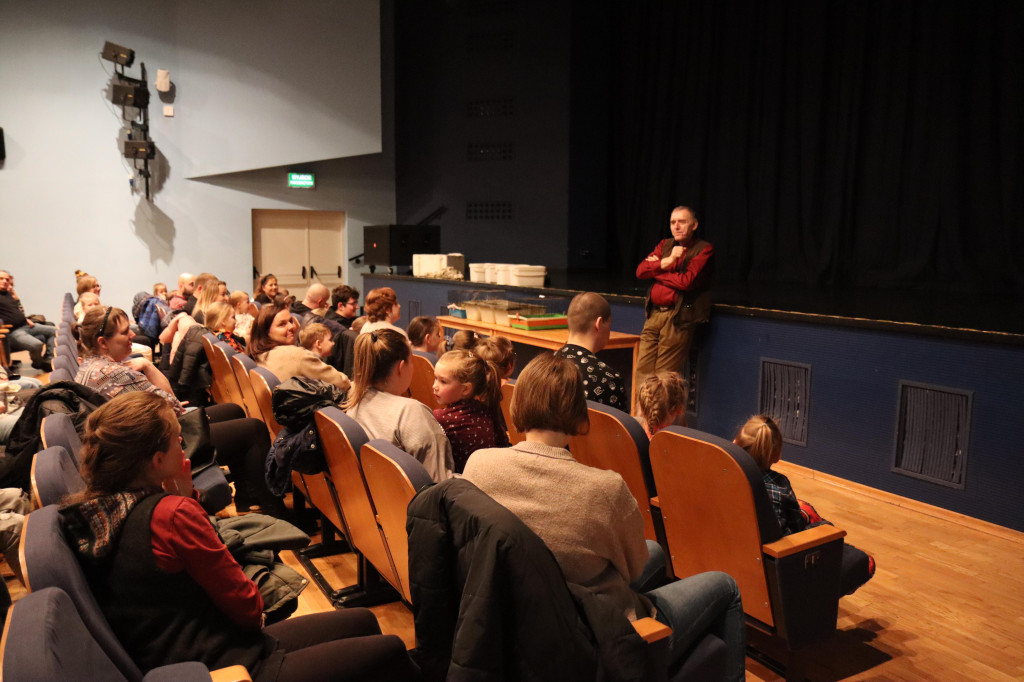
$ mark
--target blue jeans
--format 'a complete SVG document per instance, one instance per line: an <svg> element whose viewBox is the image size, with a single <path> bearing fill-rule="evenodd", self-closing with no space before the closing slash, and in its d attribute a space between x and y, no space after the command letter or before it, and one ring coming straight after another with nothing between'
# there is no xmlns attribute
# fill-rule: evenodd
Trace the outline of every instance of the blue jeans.
<svg viewBox="0 0 1024 682"><path fill-rule="evenodd" d="M645 593L657 610L656 619L673 629L670 643L672 664L699 639L709 632L724 640L727 650L727 680L745 680L745 620L739 589L732 577L722 572L705 572L667 584ZM657 573L660 562L660 572L664 572L665 556L658 543L647 541L651 557L645 566L643 574L634 584L640 585Z"/></svg>
<svg viewBox="0 0 1024 682"><path fill-rule="evenodd" d="M54 354L56 327L46 324L36 323L31 327L27 324L12 330L8 337L12 351L28 350L33 363L38 363L45 360L51 360Z"/></svg>

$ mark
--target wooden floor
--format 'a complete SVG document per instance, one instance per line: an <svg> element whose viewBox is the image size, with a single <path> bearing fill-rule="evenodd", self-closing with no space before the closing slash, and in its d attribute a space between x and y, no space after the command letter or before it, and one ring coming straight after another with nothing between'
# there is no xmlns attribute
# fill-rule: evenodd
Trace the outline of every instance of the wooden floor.
<svg viewBox="0 0 1024 682"><path fill-rule="evenodd" d="M840 600L838 632L809 655L808 676L814 681L863 680L929 681L966 680L989 681L1024 680L1024 534L854 484L783 462L776 467L789 477L799 497L813 503L820 514L848 532L847 541L874 555L878 566L875 578L853 595ZM373 608L384 632L399 635L410 649L414 646L413 616L405 605L398 602ZM355 562L351 554L314 560L335 588L356 583ZM326 611L331 605L312 582L301 596L297 614ZM748 656L746 680L775 681L783 678ZM5 564L0 567L15 601L26 593ZM306 573L292 552L284 552L283 560L300 572Z"/></svg>

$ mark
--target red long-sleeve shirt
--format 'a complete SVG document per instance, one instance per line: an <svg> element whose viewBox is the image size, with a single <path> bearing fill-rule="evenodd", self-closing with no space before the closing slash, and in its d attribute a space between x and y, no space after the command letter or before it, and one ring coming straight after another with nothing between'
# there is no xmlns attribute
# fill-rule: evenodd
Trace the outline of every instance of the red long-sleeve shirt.
<svg viewBox="0 0 1024 682"><path fill-rule="evenodd" d="M655 279L651 292L651 300L654 305L669 306L675 303L677 292L694 290L704 286L706 277L705 268L712 254L713 248L709 243L702 251L691 259L685 269L681 269L682 258L676 262L672 270L661 270L661 243L659 243L648 257L655 256L657 261L642 260L637 269L636 274L637 279Z"/></svg>
<svg viewBox="0 0 1024 682"><path fill-rule="evenodd" d="M151 518L151 541L152 549L158 568L171 573L185 571L200 585L222 612L241 628L253 630L261 627L263 604L258 588L244 573L212 526L205 512L195 499L169 495L158 501Z"/></svg>

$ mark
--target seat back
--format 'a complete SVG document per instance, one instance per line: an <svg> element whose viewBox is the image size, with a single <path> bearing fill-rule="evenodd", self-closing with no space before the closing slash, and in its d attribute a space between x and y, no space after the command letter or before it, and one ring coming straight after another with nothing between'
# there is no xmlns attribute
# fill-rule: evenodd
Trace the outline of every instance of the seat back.
<svg viewBox="0 0 1024 682"><path fill-rule="evenodd" d="M59 503L65 496L83 491L86 486L76 465L66 450L60 446L53 446L36 453L33 457L31 476L32 497L38 507Z"/></svg>
<svg viewBox="0 0 1024 682"><path fill-rule="evenodd" d="M223 386L218 380L218 373L216 369L216 357L217 353L214 349L214 342L210 338L211 334L204 334L201 339L202 344L211 369L213 377L210 387L211 395L214 403L219 404L228 402Z"/></svg>
<svg viewBox="0 0 1024 682"><path fill-rule="evenodd" d="M410 385L410 394L412 398L422 403L432 410L437 409L439 406L433 394L434 372L434 366L427 358L414 352L410 357L413 368L413 373Z"/></svg>
<svg viewBox="0 0 1024 682"><path fill-rule="evenodd" d="M280 384L280 380L268 369L257 366L249 370L249 377L253 391L260 413L270 432L271 440L275 440L283 427L274 419L272 404L272 391Z"/></svg>
<svg viewBox="0 0 1024 682"><path fill-rule="evenodd" d="M593 401L588 401L590 428L588 434L571 438L569 448L575 460L592 467L614 471L621 476L636 500L644 519L644 532L647 539L657 541L649 499L657 495L648 454L649 440L644 430L634 418L622 411Z"/></svg>
<svg viewBox="0 0 1024 682"><path fill-rule="evenodd" d="M514 445L521 442L526 438L517 430L513 423L510 410L515 388L514 382L509 382L502 385L501 389L502 395L501 408L506 426L510 445Z"/></svg>
<svg viewBox="0 0 1024 682"><path fill-rule="evenodd" d="M44 417L40 428L43 447L47 448L55 446L62 446L71 457L75 465L79 465L79 455L82 445L79 436L69 415L64 413L54 413Z"/></svg>
<svg viewBox="0 0 1024 682"><path fill-rule="evenodd" d="M234 403L246 411L247 407L229 360L236 352L230 345L217 339L213 334L204 334L202 338L203 346L210 364L213 377L211 388L216 403Z"/></svg>
<svg viewBox="0 0 1024 682"><path fill-rule="evenodd" d="M74 377L73 375L69 373L67 369L58 367L49 375L49 383L56 383L64 381L73 381Z"/></svg>
<svg viewBox="0 0 1024 682"><path fill-rule="evenodd" d="M77 374L78 368L77 362L69 359L66 355L59 354L54 357L52 364L55 370L61 370L72 377Z"/></svg>
<svg viewBox="0 0 1024 682"><path fill-rule="evenodd" d="M368 439L361 426L337 407L324 407L316 413L315 418L330 476L335 486L342 513L348 526L349 541L399 593L404 593L383 533L377 521L377 514L370 495L357 454Z"/></svg>
<svg viewBox="0 0 1024 682"><path fill-rule="evenodd" d="M762 482L760 471L747 453L730 441L691 429L670 426L654 435L650 445L650 458L663 517L668 548L676 576L683 577L710 570L726 571L736 580L741 591L745 612L770 627L775 625L762 553L762 544L777 540L783 535Z"/></svg>
<svg viewBox="0 0 1024 682"><path fill-rule="evenodd" d="M237 353L229 357L230 364L240 391L248 416L265 421L261 410L252 387L249 371L257 366L256 362L245 354ZM272 433L272 438L276 435Z"/></svg>
<svg viewBox="0 0 1024 682"><path fill-rule="evenodd" d="M401 584L403 594L407 602L412 603L412 597L409 588L409 552L406 526L408 505L419 490L434 483L421 462L386 440L373 439L361 447L361 464L374 506Z"/></svg>
<svg viewBox="0 0 1024 682"><path fill-rule="evenodd" d="M106 654L84 623L70 597L62 589L50 587L26 595L13 606L4 629L0 652L2 656L2 678L10 680L63 680L84 679L83 672L91 679L122 680L127 679Z"/></svg>
<svg viewBox="0 0 1024 682"><path fill-rule="evenodd" d="M34 511L26 517L22 533L20 556L26 586L31 592L53 586L59 588L69 596L88 631L124 678L135 681L141 680L142 674L115 636L90 589L78 560L66 540L61 527L58 508L55 504ZM81 675L72 675L70 680Z"/></svg>

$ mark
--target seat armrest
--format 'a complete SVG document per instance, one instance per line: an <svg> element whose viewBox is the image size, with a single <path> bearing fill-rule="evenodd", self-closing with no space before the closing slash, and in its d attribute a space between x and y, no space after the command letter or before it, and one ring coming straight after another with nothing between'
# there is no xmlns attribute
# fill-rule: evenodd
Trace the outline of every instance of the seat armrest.
<svg viewBox="0 0 1024 682"><path fill-rule="evenodd" d="M227 667L210 671L212 682L251 682L251 678L245 667L240 665Z"/></svg>
<svg viewBox="0 0 1024 682"><path fill-rule="evenodd" d="M672 631L668 626L650 617L634 620L632 624L637 633L649 644L662 640L670 636Z"/></svg>
<svg viewBox="0 0 1024 682"><path fill-rule="evenodd" d="M762 552L776 559L798 553L842 538L846 536L846 531L824 524L803 531L786 536L775 542L762 545Z"/></svg>

